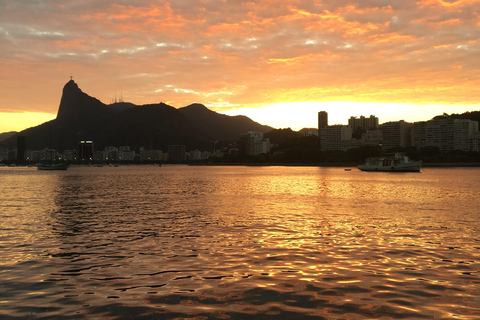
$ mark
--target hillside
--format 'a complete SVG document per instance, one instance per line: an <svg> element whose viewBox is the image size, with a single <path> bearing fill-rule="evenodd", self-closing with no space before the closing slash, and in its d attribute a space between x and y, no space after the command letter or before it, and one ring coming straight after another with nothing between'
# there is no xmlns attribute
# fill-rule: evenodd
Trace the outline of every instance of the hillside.
<svg viewBox="0 0 480 320"><path fill-rule="evenodd" d="M16 147L16 134L26 136L28 150L37 150L51 146L59 150L76 149L80 140L94 140L95 149L100 150L107 146L119 146L126 145L135 148L160 149L165 151L170 144L185 144L188 148L201 148L213 141L227 141L238 140L242 134L253 130L267 132L273 128L259 124L244 116L229 116L216 113L199 104L177 109L163 103L143 105L138 105L123 102L107 105L83 92L74 81L72 79L64 86L56 119L9 136L1 144L11 148Z"/></svg>
<svg viewBox="0 0 480 320"><path fill-rule="evenodd" d="M17 134L17 132L13 131L10 132L0 133L0 142L1 142Z"/></svg>

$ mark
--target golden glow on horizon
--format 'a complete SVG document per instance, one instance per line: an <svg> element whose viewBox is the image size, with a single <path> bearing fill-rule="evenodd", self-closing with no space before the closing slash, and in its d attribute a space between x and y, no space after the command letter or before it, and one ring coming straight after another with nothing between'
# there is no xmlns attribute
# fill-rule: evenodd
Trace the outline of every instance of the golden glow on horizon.
<svg viewBox="0 0 480 320"><path fill-rule="evenodd" d="M6 113L2 112L0 115L0 133L8 132L13 131L21 131L30 127L34 127L43 123L47 122L56 118L56 114L42 113L35 112L13 113Z"/></svg>
<svg viewBox="0 0 480 320"><path fill-rule="evenodd" d="M386 122L404 120L408 122L426 121L444 113L450 114L467 112L473 110L480 110L480 104L470 105L421 105L398 103L343 102L339 101L325 102L305 102L297 102L279 103L248 108L235 108L225 111L221 111L216 107L210 106L211 110L230 116L244 115L261 124L270 126L274 128L290 128L296 131L305 128L318 128L317 116L319 111L328 111L329 125L340 124L346 125L351 115L356 117L363 116L367 117L373 115L379 118L380 124ZM0 113L0 133L12 131L21 131L55 119L56 114L22 112L24 113Z"/></svg>
<svg viewBox="0 0 480 320"><path fill-rule="evenodd" d="M351 116L357 117L362 116L368 117L371 115L378 117L380 124L387 122L403 120L409 122L427 121L438 115L455 113L462 113L472 110L472 106L475 110L480 110L480 104L474 105L420 105L393 103L378 103L344 102L337 101L333 102L310 102L288 103L281 103L253 108L235 109L222 112L221 113L232 116L237 115L244 115L261 124L271 126L275 128L290 128L296 131L305 128L318 128L318 111L327 111L329 125L341 124L346 125ZM440 113L439 110L445 110ZM283 116L274 116L279 114Z"/></svg>

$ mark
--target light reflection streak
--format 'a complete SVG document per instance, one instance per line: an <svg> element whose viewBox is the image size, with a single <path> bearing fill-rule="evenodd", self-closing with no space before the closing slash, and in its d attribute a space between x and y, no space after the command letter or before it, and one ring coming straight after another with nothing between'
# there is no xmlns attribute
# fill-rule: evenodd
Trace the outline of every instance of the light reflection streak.
<svg viewBox="0 0 480 320"><path fill-rule="evenodd" d="M373 212L369 209L388 199L388 194L403 189L401 181L406 176L396 176L383 183L389 187L374 190L372 203L363 203L353 197L357 193L366 198L362 190L373 185L363 176L321 169L302 168L289 175L289 169L273 168L251 168L240 170L225 168L206 169L186 168L187 174L180 176L172 169L164 167L161 175L153 177L143 176L143 182L150 186L147 194L144 189L125 184L122 176L97 176L94 181L88 178L61 179L56 190L53 229L59 249L49 248L51 262L62 266L54 275L80 291L95 288L96 298L117 296L124 305L129 305L129 298L142 296L148 292L156 292L146 299L146 305L161 305L170 312L191 312L190 316L198 315L200 309L233 310L255 314L276 305L279 311L296 310L310 314L318 312L298 296L303 295L322 306L322 313L338 314L347 303L353 311L352 318L361 314L374 319L383 304L398 313L425 313L436 317L461 305L464 309L456 313L468 314L478 293L474 276L461 273L478 271L472 240L459 237L451 229L440 232L417 219L415 229L405 223L406 218L383 213L383 209L408 207L410 194L384 205L381 210ZM431 295L447 295L452 302L441 306L442 300L429 310L425 306ZM129 201L120 202L126 194L137 203L135 214L128 213ZM402 309L397 301L411 303ZM266 303L271 295L279 300ZM215 175L221 174L224 178L217 182ZM168 208L161 206L173 200ZM168 182L170 189L161 188ZM380 174L373 179L383 180Z"/></svg>

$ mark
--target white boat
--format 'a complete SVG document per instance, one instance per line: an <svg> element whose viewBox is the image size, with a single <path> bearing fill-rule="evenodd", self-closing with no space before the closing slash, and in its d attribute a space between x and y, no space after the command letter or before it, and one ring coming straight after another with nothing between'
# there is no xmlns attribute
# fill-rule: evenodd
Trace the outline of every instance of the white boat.
<svg viewBox="0 0 480 320"><path fill-rule="evenodd" d="M413 161L408 158L404 153L395 153L395 154L379 157L373 157L367 158L365 164L359 165L357 166L359 170L366 171L394 172L420 172L422 161Z"/></svg>

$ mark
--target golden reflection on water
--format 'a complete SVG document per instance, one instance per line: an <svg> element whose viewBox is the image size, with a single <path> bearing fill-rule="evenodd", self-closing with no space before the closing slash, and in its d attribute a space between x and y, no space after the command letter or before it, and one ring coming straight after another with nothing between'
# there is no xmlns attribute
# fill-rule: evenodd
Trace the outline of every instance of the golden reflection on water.
<svg viewBox="0 0 480 320"><path fill-rule="evenodd" d="M454 317L473 320L478 316L480 228L478 218L477 195L480 190L479 170L432 170L424 174L371 174L334 168L254 167L164 167L160 168L73 168L62 174L41 174L34 172L0 174L1 180L13 187L0 187L2 236L0 244L4 268L0 270L8 296L10 314L23 316L29 301L37 305L52 305L60 311L40 311L43 316L74 316L118 318L126 314L141 315L158 312L167 318L212 317L230 318L260 315L276 317L311 316L331 319L410 318L424 317L431 318ZM18 283L31 289L14 291Z"/></svg>
<svg viewBox="0 0 480 320"><path fill-rule="evenodd" d="M10 265L36 259L42 254L40 242L42 238L49 229L48 223L51 219L50 214L56 210L54 199L57 189L59 179L58 175L53 174L37 175L32 175L32 172L36 172L36 168L21 167L17 168L0 168L0 217L1 243L11 243L15 246L1 256L0 265Z"/></svg>

